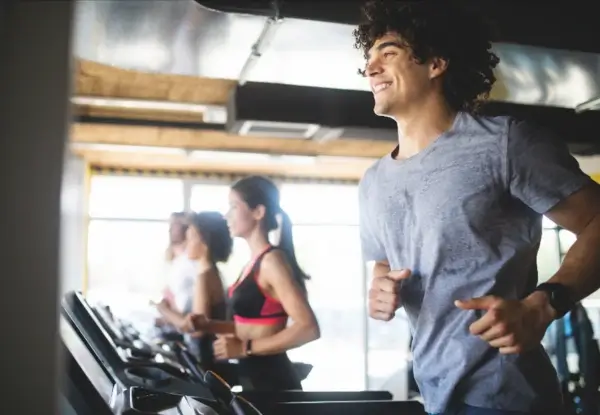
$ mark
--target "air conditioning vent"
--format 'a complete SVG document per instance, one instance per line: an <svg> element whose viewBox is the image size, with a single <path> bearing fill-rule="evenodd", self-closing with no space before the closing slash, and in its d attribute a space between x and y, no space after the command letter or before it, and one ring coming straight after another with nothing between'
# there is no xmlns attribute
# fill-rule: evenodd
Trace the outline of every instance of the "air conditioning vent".
<svg viewBox="0 0 600 415"><path fill-rule="evenodd" d="M389 130L383 139L397 141L396 125L392 120L376 116L373 112L372 94L365 92L285 85L248 82L235 88L228 103L226 130L233 134L259 136L268 136L288 138L312 139L316 141L325 141L343 138L380 139L377 135L379 130Z"/></svg>
<svg viewBox="0 0 600 415"><path fill-rule="evenodd" d="M310 139L318 130L320 126L313 124L292 123L282 122L260 121L249 120L243 122L239 129L239 134L243 135L281 137L282 138L297 138Z"/></svg>

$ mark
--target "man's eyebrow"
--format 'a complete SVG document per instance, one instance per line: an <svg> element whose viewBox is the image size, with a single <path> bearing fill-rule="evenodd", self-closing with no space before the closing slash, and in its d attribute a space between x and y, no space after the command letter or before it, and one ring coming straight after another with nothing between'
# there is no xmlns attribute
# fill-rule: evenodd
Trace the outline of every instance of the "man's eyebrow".
<svg viewBox="0 0 600 415"><path fill-rule="evenodd" d="M381 44L377 45L376 50L379 51L387 47L393 46L394 47L401 48L403 47L401 43L397 41L388 41L386 42L382 42ZM370 53L371 52L367 53L367 58L370 58Z"/></svg>

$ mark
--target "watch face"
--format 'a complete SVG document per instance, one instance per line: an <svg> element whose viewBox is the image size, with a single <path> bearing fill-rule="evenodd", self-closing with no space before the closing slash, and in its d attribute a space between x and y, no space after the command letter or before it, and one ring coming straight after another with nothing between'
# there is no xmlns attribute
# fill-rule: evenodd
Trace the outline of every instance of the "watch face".
<svg viewBox="0 0 600 415"><path fill-rule="evenodd" d="M546 291L549 296L549 303L561 316L567 313L574 305L570 297L570 294L568 288L560 284L550 284L544 285L542 284L544 291Z"/></svg>
<svg viewBox="0 0 600 415"><path fill-rule="evenodd" d="M556 296L556 300L559 301L567 306L570 302L570 296L568 291L566 287L560 286L558 286L555 294Z"/></svg>

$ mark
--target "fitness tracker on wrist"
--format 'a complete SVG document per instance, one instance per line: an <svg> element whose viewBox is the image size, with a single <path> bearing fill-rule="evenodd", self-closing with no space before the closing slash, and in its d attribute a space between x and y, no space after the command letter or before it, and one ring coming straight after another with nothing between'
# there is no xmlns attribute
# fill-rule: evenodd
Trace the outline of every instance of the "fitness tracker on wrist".
<svg viewBox="0 0 600 415"><path fill-rule="evenodd" d="M245 350L245 355L248 356L252 356L252 339L251 341L250 339L246 341Z"/></svg>
<svg viewBox="0 0 600 415"><path fill-rule="evenodd" d="M533 291L544 291L548 296L550 305L557 313L556 320L561 318L575 307L576 303L573 299L569 288L562 284L558 283L542 283Z"/></svg>

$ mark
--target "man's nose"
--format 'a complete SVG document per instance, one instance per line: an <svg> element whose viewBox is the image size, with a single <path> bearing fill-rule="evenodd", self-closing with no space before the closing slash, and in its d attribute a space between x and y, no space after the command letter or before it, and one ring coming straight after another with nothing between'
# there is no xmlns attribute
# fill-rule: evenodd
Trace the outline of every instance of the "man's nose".
<svg viewBox="0 0 600 415"><path fill-rule="evenodd" d="M365 70L365 75L366 77L370 77L378 75L382 73L383 69L378 60L377 61L376 59L369 62L368 63Z"/></svg>

